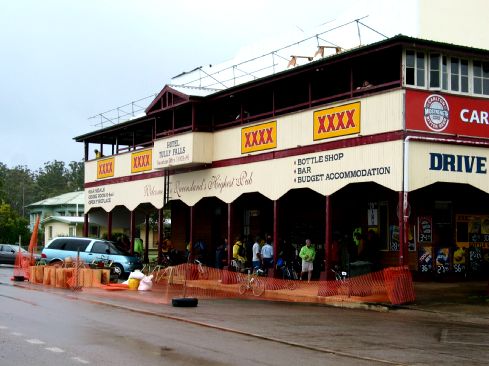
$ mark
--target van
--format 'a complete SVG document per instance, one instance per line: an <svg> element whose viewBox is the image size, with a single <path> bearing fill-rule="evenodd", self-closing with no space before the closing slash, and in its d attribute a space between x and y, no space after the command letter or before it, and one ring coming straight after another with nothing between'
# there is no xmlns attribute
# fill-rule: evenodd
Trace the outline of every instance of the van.
<svg viewBox="0 0 489 366"><path fill-rule="evenodd" d="M101 261L112 262L112 266L115 273L121 277L126 276L136 269L142 269L142 264L141 259L136 256L132 256L128 253L116 247L114 243L106 240L95 238L73 237L56 237L47 243L41 253L41 258L48 263L51 264L64 261L66 257L77 258L78 252L82 261L88 264Z"/></svg>

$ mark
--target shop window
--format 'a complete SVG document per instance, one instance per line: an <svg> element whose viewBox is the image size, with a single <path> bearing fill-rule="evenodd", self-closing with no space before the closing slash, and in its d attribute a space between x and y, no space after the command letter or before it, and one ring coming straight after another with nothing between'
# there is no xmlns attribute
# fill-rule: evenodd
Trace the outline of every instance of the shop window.
<svg viewBox="0 0 489 366"><path fill-rule="evenodd" d="M452 201L435 201L434 209L433 214L433 221L435 234L437 238L437 245L451 245L453 242L453 234L452 211Z"/></svg>
<svg viewBox="0 0 489 366"><path fill-rule="evenodd" d="M389 235L390 237L389 223L388 219L389 217L388 202L379 202L379 215L378 219L379 225L379 231L378 235L379 241L379 248L382 250L389 250Z"/></svg>
<svg viewBox="0 0 489 366"><path fill-rule="evenodd" d="M473 76L474 94L480 94L489 95L489 62L473 61Z"/></svg>
<svg viewBox="0 0 489 366"><path fill-rule="evenodd" d="M99 235L99 228L96 226L90 226L89 235L92 237L98 237Z"/></svg>

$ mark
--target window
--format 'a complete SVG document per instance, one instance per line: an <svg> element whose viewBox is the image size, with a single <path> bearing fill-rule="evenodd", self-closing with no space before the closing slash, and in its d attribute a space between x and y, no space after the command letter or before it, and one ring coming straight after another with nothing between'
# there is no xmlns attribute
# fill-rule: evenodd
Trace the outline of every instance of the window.
<svg viewBox="0 0 489 366"><path fill-rule="evenodd" d="M442 58L442 89L447 90L448 90L448 73L447 58L448 57L444 56Z"/></svg>
<svg viewBox="0 0 489 366"><path fill-rule="evenodd" d="M450 68L451 80L451 90L454 91L459 91L459 87L460 69L460 62L458 58L451 58Z"/></svg>
<svg viewBox="0 0 489 366"><path fill-rule="evenodd" d="M440 86L440 55L438 54L430 54L430 78L429 82L430 88L439 88Z"/></svg>
<svg viewBox="0 0 489 366"><path fill-rule="evenodd" d="M460 77L461 91L467 93L469 92L469 78L468 74L469 70L468 60L463 60L462 58L461 62L460 67Z"/></svg>
<svg viewBox="0 0 489 366"><path fill-rule="evenodd" d="M489 63L487 62L473 61L473 75L474 93L479 94L489 95Z"/></svg>
<svg viewBox="0 0 489 366"><path fill-rule="evenodd" d="M69 226L69 236L76 236L76 227L74 226Z"/></svg>
<svg viewBox="0 0 489 366"><path fill-rule="evenodd" d="M103 254L109 254L110 252L109 247L107 243L100 241L98 241L94 243L91 250L92 253Z"/></svg>
<svg viewBox="0 0 489 366"><path fill-rule="evenodd" d="M48 226L48 238L49 240L53 238L53 228L52 226Z"/></svg>
<svg viewBox="0 0 489 366"><path fill-rule="evenodd" d="M85 250L90 242L90 240L82 239L65 239L66 243L65 250L73 251L77 251L79 250L81 252L85 251Z"/></svg>
<svg viewBox="0 0 489 366"><path fill-rule="evenodd" d="M421 86L421 87L425 86L425 54L422 52L418 52L407 50L406 53L406 84L410 85Z"/></svg>

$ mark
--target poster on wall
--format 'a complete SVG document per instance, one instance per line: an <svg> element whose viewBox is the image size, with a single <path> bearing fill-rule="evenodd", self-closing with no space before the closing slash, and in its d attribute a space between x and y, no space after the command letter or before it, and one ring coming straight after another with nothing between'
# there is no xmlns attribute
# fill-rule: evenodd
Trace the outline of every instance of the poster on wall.
<svg viewBox="0 0 489 366"><path fill-rule="evenodd" d="M400 250L399 237L399 227L394 225L391 225L390 228L390 245L389 250L392 251L398 251Z"/></svg>
<svg viewBox="0 0 489 366"><path fill-rule="evenodd" d="M415 231L415 227L413 226L409 226L408 245L408 251L413 252L417 251L416 250Z"/></svg>
<svg viewBox="0 0 489 366"><path fill-rule="evenodd" d="M450 268L449 254L450 252L449 248L438 248L436 252L436 257L435 262L436 270L437 274L443 274L449 272Z"/></svg>
<svg viewBox="0 0 489 366"><path fill-rule="evenodd" d="M418 254L418 270L423 273L428 273L432 271L433 267L433 259L432 250L433 250L431 246L421 246L419 251Z"/></svg>
<svg viewBox="0 0 489 366"><path fill-rule="evenodd" d="M432 217L430 216L422 216L418 217L418 242L421 243L431 243L432 241Z"/></svg>
<svg viewBox="0 0 489 366"><path fill-rule="evenodd" d="M453 271L456 273L464 273L466 270L466 249L462 247L459 247L454 251L453 256Z"/></svg>

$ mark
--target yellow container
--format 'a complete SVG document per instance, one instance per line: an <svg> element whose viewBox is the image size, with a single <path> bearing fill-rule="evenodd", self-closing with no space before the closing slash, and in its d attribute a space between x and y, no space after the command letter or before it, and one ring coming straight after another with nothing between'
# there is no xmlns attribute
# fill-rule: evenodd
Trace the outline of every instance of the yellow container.
<svg viewBox="0 0 489 366"><path fill-rule="evenodd" d="M128 280L128 286L129 290L136 290L138 289L140 280L138 279L132 278Z"/></svg>

